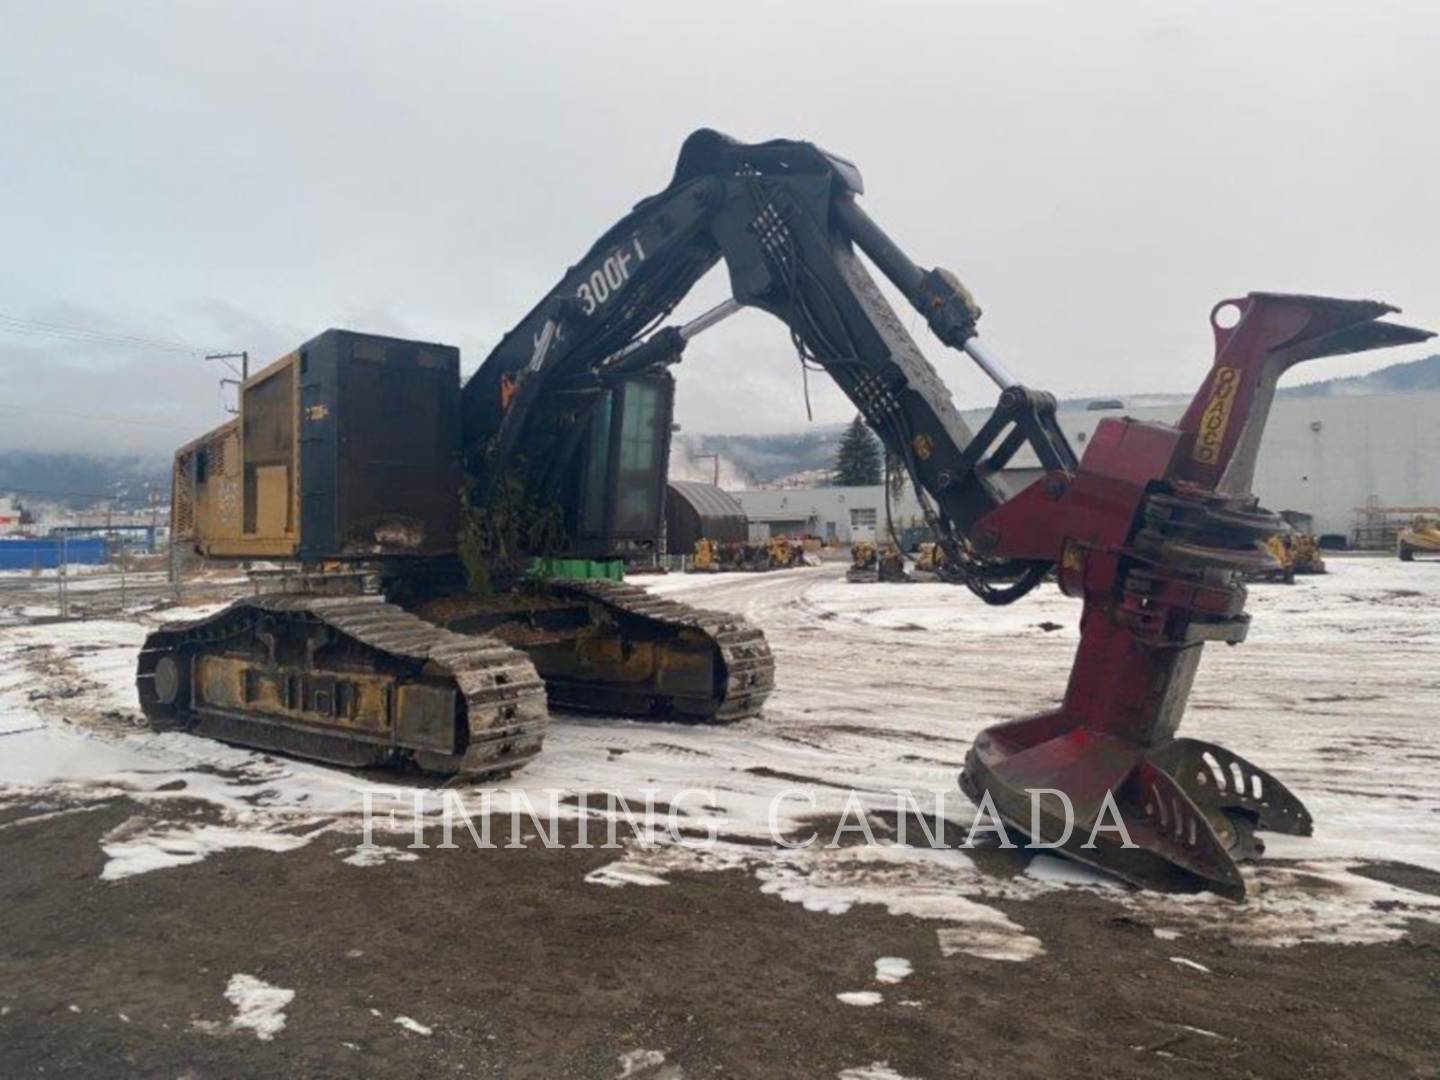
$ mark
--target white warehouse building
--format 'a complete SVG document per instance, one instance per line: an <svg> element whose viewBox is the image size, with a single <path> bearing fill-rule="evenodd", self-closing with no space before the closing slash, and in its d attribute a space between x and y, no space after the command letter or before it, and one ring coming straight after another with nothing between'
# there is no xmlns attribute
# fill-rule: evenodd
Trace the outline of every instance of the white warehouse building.
<svg viewBox="0 0 1440 1080"><path fill-rule="evenodd" d="M1254 488L1263 505L1273 510L1293 510L1312 515L1315 533L1350 538L1356 524L1356 511L1372 501L1391 507L1440 506L1440 391L1277 398L1270 414L1259 458ZM750 520L752 536L808 533L842 543L885 535L885 508L883 487L775 489L734 492ZM1079 455L1103 418L1126 415L1164 423L1175 423L1185 410L1185 402L1164 405L1100 410L1062 408L1057 420ZM890 506L896 530L922 523L919 506L909 488ZM1017 489L1039 473L1034 458L1027 450L1018 454L1006 476L1010 486ZM973 431L983 424L990 410L970 410L963 415Z"/></svg>
<svg viewBox="0 0 1440 1080"><path fill-rule="evenodd" d="M762 540L774 535L812 535L833 543L847 544L857 540L874 540L887 535L884 487L876 485L859 487L828 487L749 490L731 493L745 510L752 540ZM905 493L891 500L891 516L897 530L923 523L923 516L912 490L907 486Z"/></svg>

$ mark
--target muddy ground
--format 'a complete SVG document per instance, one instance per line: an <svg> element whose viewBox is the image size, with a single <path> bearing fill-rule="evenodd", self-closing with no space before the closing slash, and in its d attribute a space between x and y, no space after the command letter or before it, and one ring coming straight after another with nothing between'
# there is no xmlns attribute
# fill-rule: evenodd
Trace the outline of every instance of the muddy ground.
<svg viewBox="0 0 1440 1080"><path fill-rule="evenodd" d="M1173 946L1121 906L1082 892L1004 907L1045 939L1047 954L1019 965L939 954L932 924L862 905L837 918L758 893L742 871L675 875L667 888L605 889L580 883L614 853L540 849L431 851L414 861L355 868L299 852L226 852L191 867L104 883L99 837L141 809L122 797L94 810L0 830L0 900L6 919L0 954L0 1064L5 1075L247 1077L397 1076L602 1077L622 1075L627 1052L659 1051L664 1064L632 1068L633 1077L827 1077L882 1061L899 1076L1433 1076L1440 1053L1440 928L1422 922L1395 944L1253 949L1213 937L1187 938L1184 954L1210 971L1172 962ZM296 991L282 1036L267 1042L223 1025L233 1011L222 992L235 971ZM915 970L896 987L876 983L873 962L879 956L907 956ZM879 988L886 1000L870 1008L843 1004L837 993ZM394 1023L402 1014L433 1030L422 1036Z"/></svg>

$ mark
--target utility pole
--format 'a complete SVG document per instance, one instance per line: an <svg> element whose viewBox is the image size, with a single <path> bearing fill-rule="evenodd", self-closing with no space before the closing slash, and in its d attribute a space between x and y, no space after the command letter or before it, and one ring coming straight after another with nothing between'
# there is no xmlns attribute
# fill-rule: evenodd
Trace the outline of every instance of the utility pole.
<svg viewBox="0 0 1440 1080"><path fill-rule="evenodd" d="M226 368L232 372L234 378L221 378L220 386L231 385L237 386L237 392L248 379L248 350L237 352L205 354L206 361L213 361L217 360L223 362ZM237 370L230 361L237 359L241 361L241 367ZM227 408L228 412L235 413L239 412L238 403L236 408Z"/></svg>
<svg viewBox="0 0 1440 1080"><path fill-rule="evenodd" d="M66 578L68 555L67 549L68 531L62 525L60 551L60 560L57 574L59 593L59 615L62 620L69 620L68 584Z"/></svg>
<svg viewBox="0 0 1440 1080"><path fill-rule="evenodd" d="M697 459L713 459L713 486L719 487L720 461L720 455L716 453L708 454L696 454L692 456Z"/></svg>

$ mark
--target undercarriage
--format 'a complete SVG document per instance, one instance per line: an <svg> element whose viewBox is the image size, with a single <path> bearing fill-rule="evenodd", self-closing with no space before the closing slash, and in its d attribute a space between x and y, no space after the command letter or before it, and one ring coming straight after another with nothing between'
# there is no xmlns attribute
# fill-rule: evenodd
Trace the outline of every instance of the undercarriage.
<svg viewBox="0 0 1440 1080"><path fill-rule="evenodd" d="M236 602L213 616L152 631L142 648L137 679L142 709L153 724L189 729L229 743L296 754L344 766L399 766L489 780L507 775L541 752L549 708L701 723L731 723L757 714L773 686L773 660L761 632L731 614L696 609L614 581L564 581L490 597L456 596L426 599L409 611L378 596L283 592Z"/></svg>

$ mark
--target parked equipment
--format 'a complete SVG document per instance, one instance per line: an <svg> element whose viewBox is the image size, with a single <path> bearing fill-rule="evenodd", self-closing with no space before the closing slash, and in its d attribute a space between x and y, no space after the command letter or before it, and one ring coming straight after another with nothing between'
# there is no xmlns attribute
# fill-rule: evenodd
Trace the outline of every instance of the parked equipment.
<svg viewBox="0 0 1440 1080"><path fill-rule="evenodd" d="M280 594L240 603L213 617L150 635L137 674L146 715L239 741L343 762L397 760L485 775L511 770L538 750L543 725L540 680L552 706L720 721L756 714L771 686L774 668L762 635L735 616L694 610L616 581L626 560L656 550L674 386L667 371L696 335L747 305L781 319L804 361L829 373L906 470L951 576L991 605L1015 602L1056 570L1061 590L1085 600L1079 652L1061 708L983 731L967 758L961 786L1018 830L1030 829L1030 789L1064 791L1075 817L1060 850L1144 885L1244 894L1235 859L1259 853L1254 829L1309 833L1310 816L1280 781L1220 747L1175 736L1204 641L1242 641L1248 621L1239 576L1262 559L1257 547L1279 524L1247 491L1278 375L1303 359L1425 340L1427 333L1383 321L1388 305L1256 292L1215 308L1216 363L1178 427L1106 417L1078 460L1056 423L1054 397L1025 387L975 334L979 309L953 273L919 268L860 206L861 176L853 164L804 142L739 143L709 130L686 139L671 184L618 221L505 338L460 390L454 349L332 331L245 382L239 419L180 452L173 499L181 536L214 557L284 559L303 567ZM869 274L861 250L948 346L966 352L1001 389L996 412L975 434ZM722 259L734 296L689 323L649 331ZM1028 445L1045 474L1009 501L990 478ZM1038 838L1059 840L1059 820L1051 813ZM1094 826L1118 821L1132 845Z"/></svg>
<svg viewBox="0 0 1440 1080"><path fill-rule="evenodd" d="M943 549L938 543L927 541L919 544L914 567L916 573L937 579L945 565L945 557Z"/></svg>
<svg viewBox="0 0 1440 1080"><path fill-rule="evenodd" d="M1417 554L1429 555L1433 554L1440 555L1440 521L1424 517L1416 517L1408 528L1403 529L1398 533L1397 548L1398 557L1402 561L1413 561Z"/></svg>
<svg viewBox="0 0 1440 1080"><path fill-rule="evenodd" d="M1245 576L1247 581L1293 584L1297 575L1325 574L1327 570L1315 536L1311 533L1290 530L1272 535L1265 542L1265 549L1271 560L1271 564L1260 569L1248 572Z"/></svg>
<svg viewBox="0 0 1440 1080"><path fill-rule="evenodd" d="M765 542L721 542L703 538L696 542L690 569L695 572L728 572L741 571L762 572L806 565L804 548L801 542L784 537L773 537Z"/></svg>
<svg viewBox="0 0 1440 1080"><path fill-rule="evenodd" d="M905 560L898 547L889 543L878 543L867 540L856 540L851 545L852 564L846 575L847 580L853 583L904 582L911 580L905 569Z"/></svg>

